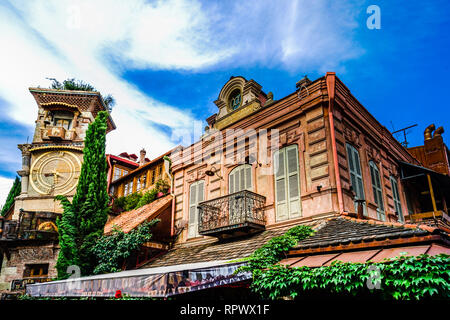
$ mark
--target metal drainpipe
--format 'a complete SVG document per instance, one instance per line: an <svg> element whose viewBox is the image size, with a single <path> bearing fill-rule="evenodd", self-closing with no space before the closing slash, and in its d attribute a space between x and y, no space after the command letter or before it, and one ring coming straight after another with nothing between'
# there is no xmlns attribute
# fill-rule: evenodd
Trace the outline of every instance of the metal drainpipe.
<svg viewBox="0 0 450 320"><path fill-rule="evenodd" d="M170 194L173 197L172 202L171 222L171 228L170 233L172 238L174 235L174 225L175 213L175 209L176 201L174 193L174 176L171 171L171 161L164 160L166 163L166 161L169 162L169 167L167 170L167 172L169 176L171 181Z"/></svg>
<svg viewBox="0 0 450 320"><path fill-rule="evenodd" d="M326 77L326 81L329 100L329 119L331 139L332 149L333 155L336 184L338 200L339 210L340 214L344 213L343 198L342 189L339 171L338 158L337 153L335 133L333 113L333 109L335 94L335 72L327 72Z"/></svg>

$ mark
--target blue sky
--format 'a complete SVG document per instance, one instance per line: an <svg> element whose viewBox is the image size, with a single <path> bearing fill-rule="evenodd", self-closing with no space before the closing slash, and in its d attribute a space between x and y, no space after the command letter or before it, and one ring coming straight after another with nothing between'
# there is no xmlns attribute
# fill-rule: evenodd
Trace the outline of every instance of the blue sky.
<svg viewBox="0 0 450 320"><path fill-rule="evenodd" d="M450 4L446 1L315 1L196 1L192 0L164 1L131 0L127 1L22 1L0 2L0 38L2 45L0 52L0 141L0 204L22 162L16 145L31 140L37 108L27 87L49 85L48 77L63 79L75 77L90 83L103 93L111 93L117 100L112 114L118 129L108 135L107 150L112 153L127 152L137 153L143 146L153 158L179 143L186 144L198 136L206 118L217 111L214 102L224 83L232 76L242 75L261 84L266 92L272 91L276 100L295 91L295 83L305 75L313 80L333 70L363 105L390 131L418 123L407 135L412 146L423 144L423 129L432 122L450 131L448 104L445 95L450 89L446 76L449 72L450 40ZM369 30L366 25L368 5L378 5L381 11L381 30ZM444 139L449 143L448 133L444 133Z"/></svg>

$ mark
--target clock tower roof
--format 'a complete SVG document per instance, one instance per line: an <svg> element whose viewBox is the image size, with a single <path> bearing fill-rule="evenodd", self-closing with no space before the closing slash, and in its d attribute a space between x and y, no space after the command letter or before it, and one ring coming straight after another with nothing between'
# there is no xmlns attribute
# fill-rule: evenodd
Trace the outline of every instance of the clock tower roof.
<svg viewBox="0 0 450 320"><path fill-rule="evenodd" d="M28 89L33 96L38 105L42 108L50 110L59 109L67 109L73 111L86 112L90 112L94 118L98 113L100 111L105 111L110 112L106 106L100 93L95 91L60 90L59 89L39 88L34 88L32 87ZM108 128L107 132L114 130L116 126L109 113L108 120Z"/></svg>

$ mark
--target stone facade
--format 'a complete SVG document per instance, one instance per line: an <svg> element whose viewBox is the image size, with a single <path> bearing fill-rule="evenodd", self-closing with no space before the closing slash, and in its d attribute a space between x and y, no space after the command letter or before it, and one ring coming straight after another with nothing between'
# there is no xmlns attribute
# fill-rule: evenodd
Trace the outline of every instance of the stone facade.
<svg viewBox="0 0 450 320"><path fill-rule="evenodd" d="M55 264L57 258L58 246L57 241L40 239L37 235L45 224L36 225L36 230L32 230L31 235L19 234L22 212L50 215L63 212L62 207L54 198L61 193L70 199L75 193L83 159L84 138L89 124L94 120L99 111L107 109L103 102L101 95L97 92L73 91L33 88L29 88L38 106L36 124L32 142L18 145L22 153L22 168L17 172L21 177L22 186L20 195L15 199L14 208L4 219L8 220L17 221L16 236L9 234L7 239L0 231L0 254L4 257L0 271L0 289L6 289L10 288L12 280L20 281L27 278L27 266L39 268L40 278L52 278L56 276ZM115 128L114 122L108 117L108 132Z"/></svg>
<svg viewBox="0 0 450 320"><path fill-rule="evenodd" d="M27 277L25 273L27 266L36 265L48 265L48 274L46 274L44 278L52 279L57 277L57 274L55 266L59 251L59 245L51 243L53 244L46 244L37 246L33 245L26 245L10 248L8 253L9 259L5 256L2 263L0 277L0 291L5 291L10 290L12 281L20 279L26 279Z"/></svg>

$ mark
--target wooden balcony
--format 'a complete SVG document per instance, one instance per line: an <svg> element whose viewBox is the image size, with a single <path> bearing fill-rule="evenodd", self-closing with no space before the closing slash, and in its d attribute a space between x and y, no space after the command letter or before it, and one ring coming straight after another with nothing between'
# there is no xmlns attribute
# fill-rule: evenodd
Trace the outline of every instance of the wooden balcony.
<svg viewBox="0 0 450 320"><path fill-rule="evenodd" d="M199 211L199 234L223 238L243 235L260 231L265 230L265 203L266 199L264 196L245 190L228 195L199 203L198 207Z"/></svg>
<svg viewBox="0 0 450 320"><path fill-rule="evenodd" d="M56 219L58 214L51 212L36 212L22 211L19 217L19 220L0 220L0 241L27 240L51 240L55 241L58 240L58 234L56 224Z"/></svg>

